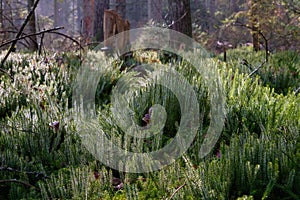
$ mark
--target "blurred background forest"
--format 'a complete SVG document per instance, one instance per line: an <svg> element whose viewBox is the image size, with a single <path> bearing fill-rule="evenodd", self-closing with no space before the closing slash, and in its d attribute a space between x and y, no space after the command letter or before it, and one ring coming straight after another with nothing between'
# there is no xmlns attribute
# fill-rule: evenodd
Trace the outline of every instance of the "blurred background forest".
<svg viewBox="0 0 300 200"><path fill-rule="evenodd" d="M45 34L40 34L18 41L17 46L17 50L25 49L36 50L41 46L45 46L50 50L62 50L66 51L71 50L78 49L78 43L83 46L88 46L102 42L104 38L103 31L103 16L104 10L109 9L116 10L123 19L128 19L131 29L146 26L157 26L169 28L182 32L194 38L208 49L217 53L221 51L224 45L229 48L233 48L245 45L253 46L256 51L264 49L271 52L275 52L283 50L297 50L300 45L300 4L298 0L177 0L173 1L169 0L97 0L40 0L34 14L30 19L25 29L22 33L22 36L50 29L56 27L65 27L62 29L51 31ZM2 44L15 38L27 15L31 10L34 5L34 0L1 0L0 35L0 41L2 49L8 49L7 45Z"/></svg>

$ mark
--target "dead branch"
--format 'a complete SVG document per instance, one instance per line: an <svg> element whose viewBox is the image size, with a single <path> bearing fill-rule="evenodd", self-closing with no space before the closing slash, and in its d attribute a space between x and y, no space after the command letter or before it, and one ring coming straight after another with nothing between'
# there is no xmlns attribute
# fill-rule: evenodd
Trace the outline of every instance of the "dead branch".
<svg viewBox="0 0 300 200"><path fill-rule="evenodd" d="M2 47L15 42L19 40L25 39L25 38L29 37L43 34L48 32L48 33L58 30L65 28L63 27L57 27L55 28L54 28L46 30L41 31L36 33L25 35L21 37L17 38L14 39L6 42L0 45L0 48L2 48Z"/></svg>
<svg viewBox="0 0 300 200"><path fill-rule="evenodd" d="M71 41L75 42L83 51L84 49L80 43L81 42L79 42L70 36L67 35L59 32L49 32L52 33L57 34L67 38L68 39L73 40Z"/></svg>
<svg viewBox="0 0 300 200"><path fill-rule="evenodd" d="M173 22L166 27L170 28L175 24L179 23L187 14L187 12L185 12L180 18L175 21L171 21Z"/></svg>
<svg viewBox="0 0 300 200"><path fill-rule="evenodd" d="M27 16L20 29L17 35L16 34L16 39L18 39L22 34L26 26L29 21L30 17L34 14L35 9L36 9L38 4L40 0L36 0L36 1L33 6L31 10ZM7 53L1 62L0 67L0 68L3 67L4 64L7 59L13 50L18 40L15 40L11 45ZM11 75L10 77L12 78Z"/></svg>
<svg viewBox="0 0 300 200"><path fill-rule="evenodd" d="M187 184L185 182L184 184L178 187L172 194L169 199L170 200L174 197L177 192Z"/></svg>
<svg viewBox="0 0 300 200"><path fill-rule="evenodd" d="M46 33L51 33L60 35L67 38L68 39L72 40L74 42L79 46L80 46L81 49L84 49L80 43L81 42L79 42L70 36L67 35L59 32L57 32L57 30L64 29L64 27L55 27L57 28L53 28L51 29L45 30L32 34L21 36L23 37L16 38L12 40L6 42L0 45L0 48L9 44L10 44L16 40L16 41L24 39L28 37L34 36L37 35L42 35Z"/></svg>
<svg viewBox="0 0 300 200"><path fill-rule="evenodd" d="M263 63L262 63L256 68L248 75L250 77L256 73L266 62L265 60Z"/></svg>
<svg viewBox="0 0 300 200"><path fill-rule="evenodd" d="M4 58L1 63L1 66L3 66L4 62L5 62L12 51L12 48L16 43L18 41L26 38L29 37L42 34L49 32L50 34L53 31L60 30L58 29L62 29L65 27L56 27L56 28L45 30L37 33L21 36L23 37L17 37L14 39L4 43L0 45L0 48L9 44L12 44L8 52ZM4 73L5 74L11 78L12 79L14 78L5 70L0 67L0 72Z"/></svg>
<svg viewBox="0 0 300 200"><path fill-rule="evenodd" d="M19 173L24 173L28 175L34 175L36 177L40 177L44 179L46 179L50 177L48 176L42 172L36 172L32 171L34 172L28 171L23 171L9 167L5 166L0 166L0 171L5 171Z"/></svg>
<svg viewBox="0 0 300 200"><path fill-rule="evenodd" d="M19 30L17 28L11 19L5 15L2 14L2 15L5 19L3 20L7 20L12 27L16 30Z"/></svg>
<svg viewBox="0 0 300 200"><path fill-rule="evenodd" d="M0 180L0 183L11 183L12 182L21 184L27 187L32 187L39 190L39 189L29 183L27 183L27 182L15 179L8 179L4 180Z"/></svg>

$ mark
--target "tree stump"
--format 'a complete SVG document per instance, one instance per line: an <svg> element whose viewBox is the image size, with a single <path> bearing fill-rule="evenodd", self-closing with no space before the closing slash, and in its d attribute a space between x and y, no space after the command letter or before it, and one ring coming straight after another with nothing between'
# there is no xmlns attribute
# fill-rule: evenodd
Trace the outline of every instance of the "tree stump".
<svg viewBox="0 0 300 200"><path fill-rule="evenodd" d="M103 28L104 36L104 45L107 47L114 49L121 49L125 47L129 42L129 32L125 32L130 29L130 24L128 20L123 20L121 16L114 10L105 10L104 13L104 24ZM117 41L109 40L109 38L116 35L117 34L121 34Z"/></svg>

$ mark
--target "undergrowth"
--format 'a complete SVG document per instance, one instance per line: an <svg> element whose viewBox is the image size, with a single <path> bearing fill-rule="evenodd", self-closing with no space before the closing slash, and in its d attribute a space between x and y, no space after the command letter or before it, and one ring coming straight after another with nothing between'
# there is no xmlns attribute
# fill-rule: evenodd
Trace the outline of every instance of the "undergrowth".
<svg viewBox="0 0 300 200"><path fill-rule="evenodd" d="M189 150L179 159L170 165L159 171L140 174L118 173L124 187L116 189L113 184L116 172L98 162L81 143L72 107L72 93L73 83L81 63L80 59L75 54L64 54L46 58L25 54L14 54L4 67L14 78L13 82L7 76L1 76L0 85L0 199L208 199L299 199L300 177L300 97L293 92L299 87L300 56L293 52L284 52L271 55L269 63L262 62L263 55L244 48L228 51L228 63L223 63L216 60L215 66L219 71L226 94L226 118L224 128L221 136L210 154L201 160L198 155L210 121L210 94L203 83L201 75L190 68L188 63L181 60L174 64L175 69L185 77L197 93L201 119L197 134ZM143 118L153 104L159 104L165 107L167 115L166 124L159 134L145 142L128 139L124 133L111 116L111 93L117 82L127 71L120 71L118 66L108 66L100 76L95 100L98 112L99 128L121 147L137 151L151 151L159 149L175 136L181 119L180 107L174 94L162 86L149 84L145 89L141 88L134 99L129 104L134 113L135 122L141 126L147 126ZM251 72L263 64L256 72Z"/></svg>

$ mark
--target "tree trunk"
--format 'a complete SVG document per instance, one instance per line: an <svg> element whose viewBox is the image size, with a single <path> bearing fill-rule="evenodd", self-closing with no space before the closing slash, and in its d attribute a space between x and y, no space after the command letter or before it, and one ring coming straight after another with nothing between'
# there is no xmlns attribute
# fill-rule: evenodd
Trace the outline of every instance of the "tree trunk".
<svg viewBox="0 0 300 200"><path fill-rule="evenodd" d="M172 21L170 28L174 30L182 33L190 37L192 37L192 25L191 18L190 5L190 1L188 0L168 0L169 8L169 14L171 17L171 23Z"/></svg>
<svg viewBox="0 0 300 200"><path fill-rule="evenodd" d="M121 17L123 19L127 18L126 17L126 0L116 0L116 9L118 13Z"/></svg>
<svg viewBox="0 0 300 200"><path fill-rule="evenodd" d="M28 34L36 33L36 26L35 11L32 16L30 18L28 22ZM35 51L38 50L37 36L32 36L30 37L29 38L29 48L31 51ZM30 12L34 4L34 0L30 0L26 1L28 2L28 13Z"/></svg>
<svg viewBox="0 0 300 200"><path fill-rule="evenodd" d="M176 31L186 35L192 38L192 24L191 17L190 4L190 0L168 0L169 11L169 15L171 18L171 24L168 26L172 29ZM179 36L178 35L171 32L170 37L171 41L173 41L171 45L174 49L185 50L186 46L185 47L187 41L181 42L180 41L182 39L176 38ZM192 44L187 44L189 46ZM174 42L177 41L178 41L179 39L179 42Z"/></svg>
<svg viewBox="0 0 300 200"><path fill-rule="evenodd" d="M257 17L258 10L256 9L258 8L257 4L257 0L250 0L250 21L252 28L252 40L254 51L258 51L260 50L259 33L259 23Z"/></svg>
<svg viewBox="0 0 300 200"><path fill-rule="evenodd" d="M259 36L257 24L257 21L253 21L252 24L252 39L254 51L256 51L256 52L260 50Z"/></svg>
<svg viewBox="0 0 300 200"><path fill-rule="evenodd" d="M69 22L70 16L70 10L69 6L70 6L68 1L66 0L63 1L59 0L54 0L54 26L57 27L62 26L66 28L66 29L62 29L61 32L65 32L68 30L67 28L71 27L70 24L70 20Z"/></svg>
<svg viewBox="0 0 300 200"><path fill-rule="evenodd" d="M129 39L129 33L123 31L127 31L130 29L130 25L128 21L121 18L121 16L114 10L105 10L104 15L104 28L103 26L104 32L104 45L111 48L116 49L121 49L128 45ZM115 35L120 34L117 42L106 40L109 38Z"/></svg>
<svg viewBox="0 0 300 200"><path fill-rule="evenodd" d="M0 28L3 29L3 21L4 23L3 14L4 14L3 11L4 11L3 8L3 2L2 1L4 0L1 0L0 3L0 24L1 24Z"/></svg>
<svg viewBox="0 0 300 200"><path fill-rule="evenodd" d="M1 0L0 5L1 6L0 10L1 8L0 13L0 24L1 24L0 28L1 30L5 30L4 19L3 14L4 16L4 8L3 10L5 2L2 1L4 0ZM7 33L3 33L3 35L1 35L0 42L2 43L4 40L5 42L6 34Z"/></svg>
<svg viewBox="0 0 300 200"><path fill-rule="evenodd" d="M93 36L94 32L94 0L83 0L83 13L82 32L83 36L87 43L90 42Z"/></svg>
<svg viewBox="0 0 300 200"><path fill-rule="evenodd" d="M82 34L82 11L83 4L82 0L77 0L76 4L77 2L77 27L78 31Z"/></svg>
<svg viewBox="0 0 300 200"><path fill-rule="evenodd" d="M162 21L162 9L163 5L162 0L148 0L148 20L154 20L156 22L161 23Z"/></svg>
<svg viewBox="0 0 300 200"><path fill-rule="evenodd" d="M63 14L62 9L62 4L58 1L60 0L54 0L54 27L63 26L63 22L62 17L64 16L60 16Z"/></svg>
<svg viewBox="0 0 300 200"><path fill-rule="evenodd" d="M70 25L70 8L69 1L65 0L64 0L62 4L63 4L62 7L62 11L61 15L62 22L63 24L61 25L67 28L68 28L72 27Z"/></svg>
<svg viewBox="0 0 300 200"><path fill-rule="evenodd" d="M40 12L38 13L40 13L44 16L48 16L53 15L52 8L53 10L53 7L54 3L49 9L49 2L47 1L40 1L39 6L40 10L39 8Z"/></svg>
<svg viewBox="0 0 300 200"><path fill-rule="evenodd" d="M109 9L109 0L102 0L100 1L96 1L95 4L95 12L94 29L94 36L95 40L100 42L104 40L103 25L104 14L104 10Z"/></svg>

